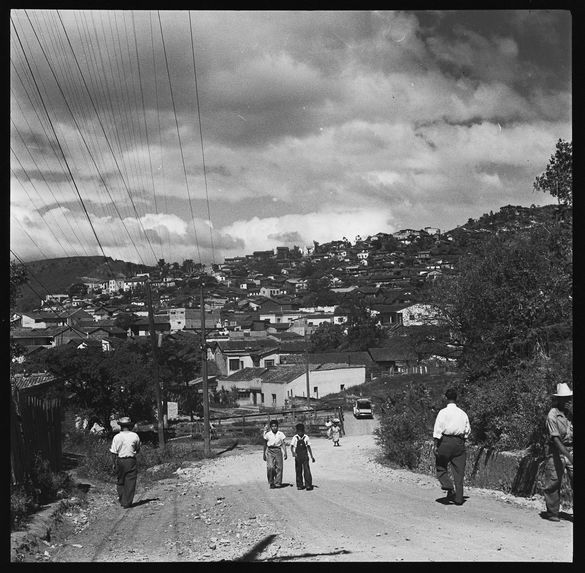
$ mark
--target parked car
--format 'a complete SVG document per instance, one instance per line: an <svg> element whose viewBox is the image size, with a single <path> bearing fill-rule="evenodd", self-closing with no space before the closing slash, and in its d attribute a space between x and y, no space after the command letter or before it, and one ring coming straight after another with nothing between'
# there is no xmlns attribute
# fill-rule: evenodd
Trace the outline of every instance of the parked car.
<svg viewBox="0 0 585 573"><path fill-rule="evenodd" d="M353 413L355 418L373 418L373 413L371 401L368 399L357 399L353 408Z"/></svg>

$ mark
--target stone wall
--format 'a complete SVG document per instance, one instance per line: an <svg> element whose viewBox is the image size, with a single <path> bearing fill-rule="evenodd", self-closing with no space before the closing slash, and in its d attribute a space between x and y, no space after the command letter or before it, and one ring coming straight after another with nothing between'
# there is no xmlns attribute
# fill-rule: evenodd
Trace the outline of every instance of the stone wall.
<svg viewBox="0 0 585 573"><path fill-rule="evenodd" d="M543 466L542 461L537 459L526 451L502 452L497 452L476 446L467 445L467 459L465 475L465 485L475 487L500 490L504 492L523 497L529 497L536 494L542 495L543 479ZM416 471L430 475L435 475L435 463L432 451L432 442L426 442L423 447L419 464ZM566 476L562 482L561 494L562 506L567 507L573 507L573 493Z"/></svg>

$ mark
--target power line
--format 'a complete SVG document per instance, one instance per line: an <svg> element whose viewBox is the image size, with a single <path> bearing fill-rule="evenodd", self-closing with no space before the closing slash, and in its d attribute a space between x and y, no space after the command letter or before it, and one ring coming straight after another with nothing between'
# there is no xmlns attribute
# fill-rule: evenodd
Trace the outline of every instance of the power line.
<svg viewBox="0 0 585 573"><path fill-rule="evenodd" d="M210 236L212 255L212 261L215 265L215 257L213 237L212 229L213 229L210 211L207 178L206 170L204 149L200 108L198 89L197 74L195 56L193 35L191 17L191 13L189 10L189 17L190 35L192 52L192 56L194 73L196 98L201 147L203 171L208 215L208 219L210 232Z"/></svg>
<svg viewBox="0 0 585 573"><path fill-rule="evenodd" d="M148 134L148 127L146 119L146 109L144 96L144 92L142 84L142 79L136 32L134 15L132 12L132 21L134 37L134 42L138 67L138 72L142 107L148 152L150 172L152 187L155 209L157 216L158 214L158 210L156 198L156 192L154 180L154 175L152 163L152 158L149 135ZM162 240L161 242L161 258L162 256Z"/></svg>
<svg viewBox="0 0 585 573"><path fill-rule="evenodd" d="M22 224L16 217L12 215L11 218L18 223L22 230L29 239L35 246L39 251L44 258L49 258L43 251L41 248L27 231Z"/></svg>
<svg viewBox="0 0 585 573"><path fill-rule="evenodd" d="M98 112L86 82L85 78L81 69L74 50L59 12L57 10L57 14L66 37L78 70L88 94L91 103L103 133L104 137L115 163L135 213L137 221L141 228L154 257L156 261L156 257L151 242L146 232L138 214L135 204L124 178L115 154L112 148L108 138L100 116Z"/></svg>
<svg viewBox="0 0 585 573"><path fill-rule="evenodd" d="M177 115L169 69L165 43L161 19L160 16L160 11L157 11L165 60L167 73L169 84L174 115L177 134L178 138L182 161L183 170L187 191L191 217L199 260L200 264L202 264L201 257L195 224L195 220L193 210L186 168L182 142L179 129Z"/></svg>
<svg viewBox="0 0 585 573"><path fill-rule="evenodd" d="M47 109L43 98L31 68L30 63L22 45L18 31L11 17L11 22L15 31L18 40L34 83L40 97L44 109L52 129L54 135L62 155L67 167L68 172L74 185L85 214L94 234L96 240L104 257L105 261L112 276L114 275L92 222L84 203L68 163L55 130L54 126Z"/></svg>

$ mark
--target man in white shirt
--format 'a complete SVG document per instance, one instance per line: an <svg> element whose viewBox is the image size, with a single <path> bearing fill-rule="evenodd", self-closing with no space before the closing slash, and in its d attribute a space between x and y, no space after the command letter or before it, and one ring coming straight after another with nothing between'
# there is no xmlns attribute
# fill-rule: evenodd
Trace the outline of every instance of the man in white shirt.
<svg viewBox="0 0 585 573"><path fill-rule="evenodd" d="M285 443L286 435L278 429L278 421L273 419L270 423L270 429L264 433L264 441L263 458L267 465L267 477L271 489L282 487L283 459L287 460L286 441Z"/></svg>
<svg viewBox="0 0 585 573"><path fill-rule="evenodd" d="M119 501L123 508L131 508L136 488L137 474L136 454L140 451L141 444L139 435L129 429L134 425L129 417L122 417L117 421L121 429L119 433L114 436L110 450L114 467L117 471L117 491Z"/></svg>
<svg viewBox="0 0 585 573"><path fill-rule="evenodd" d="M450 388L444 393L447 400L447 406L439 411L435 423L433 433L433 452L436 458L436 466L437 476L443 490L447 491L447 501L459 505L463 505L463 486L466 458L465 440L469 437L471 430L467 414L456 406L457 394L455 389ZM453 475L455 488L447 471L450 464Z"/></svg>

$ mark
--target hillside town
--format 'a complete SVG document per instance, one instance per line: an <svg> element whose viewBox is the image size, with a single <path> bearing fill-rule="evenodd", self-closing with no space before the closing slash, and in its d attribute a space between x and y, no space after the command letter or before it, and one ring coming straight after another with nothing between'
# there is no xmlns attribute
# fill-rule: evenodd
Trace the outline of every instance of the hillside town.
<svg viewBox="0 0 585 573"><path fill-rule="evenodd" d="M507 206L501 208L495 228L493 214L444 233L435 228L405 229L392 234L382 233L350 241L347 237L303 249L282 247L231 258L207 269L190 261L170 264L162 260L147 272L101 280L85 277L62 293L47 294L35 311L16 313L12 318L12 338L24 351L16 360L22 363L42 349L69 344L81 349L91 340L100 341L104 351L114 350L121 341L146 339L150 333L145 287L148 281L153 292L155 335L186 340L195 348L200 345L203 327L213 388L237 389L239 406L254 408L279 408L306 397L306 370L311 372L310 400L364 383L374 374L427 373L447 369L455 359L416 351L405 339L418 328L442 323L436 309L424 299L424 287L443 274L456 272L458 258L472 239L532 225L544 209ZM308 341L320 324L345 325L358 299L386 336L379 346L359 352L308 353ZM201 283L205 285L203 325L201 308ZM195 375L191 383L202 385Z"/></svg>

